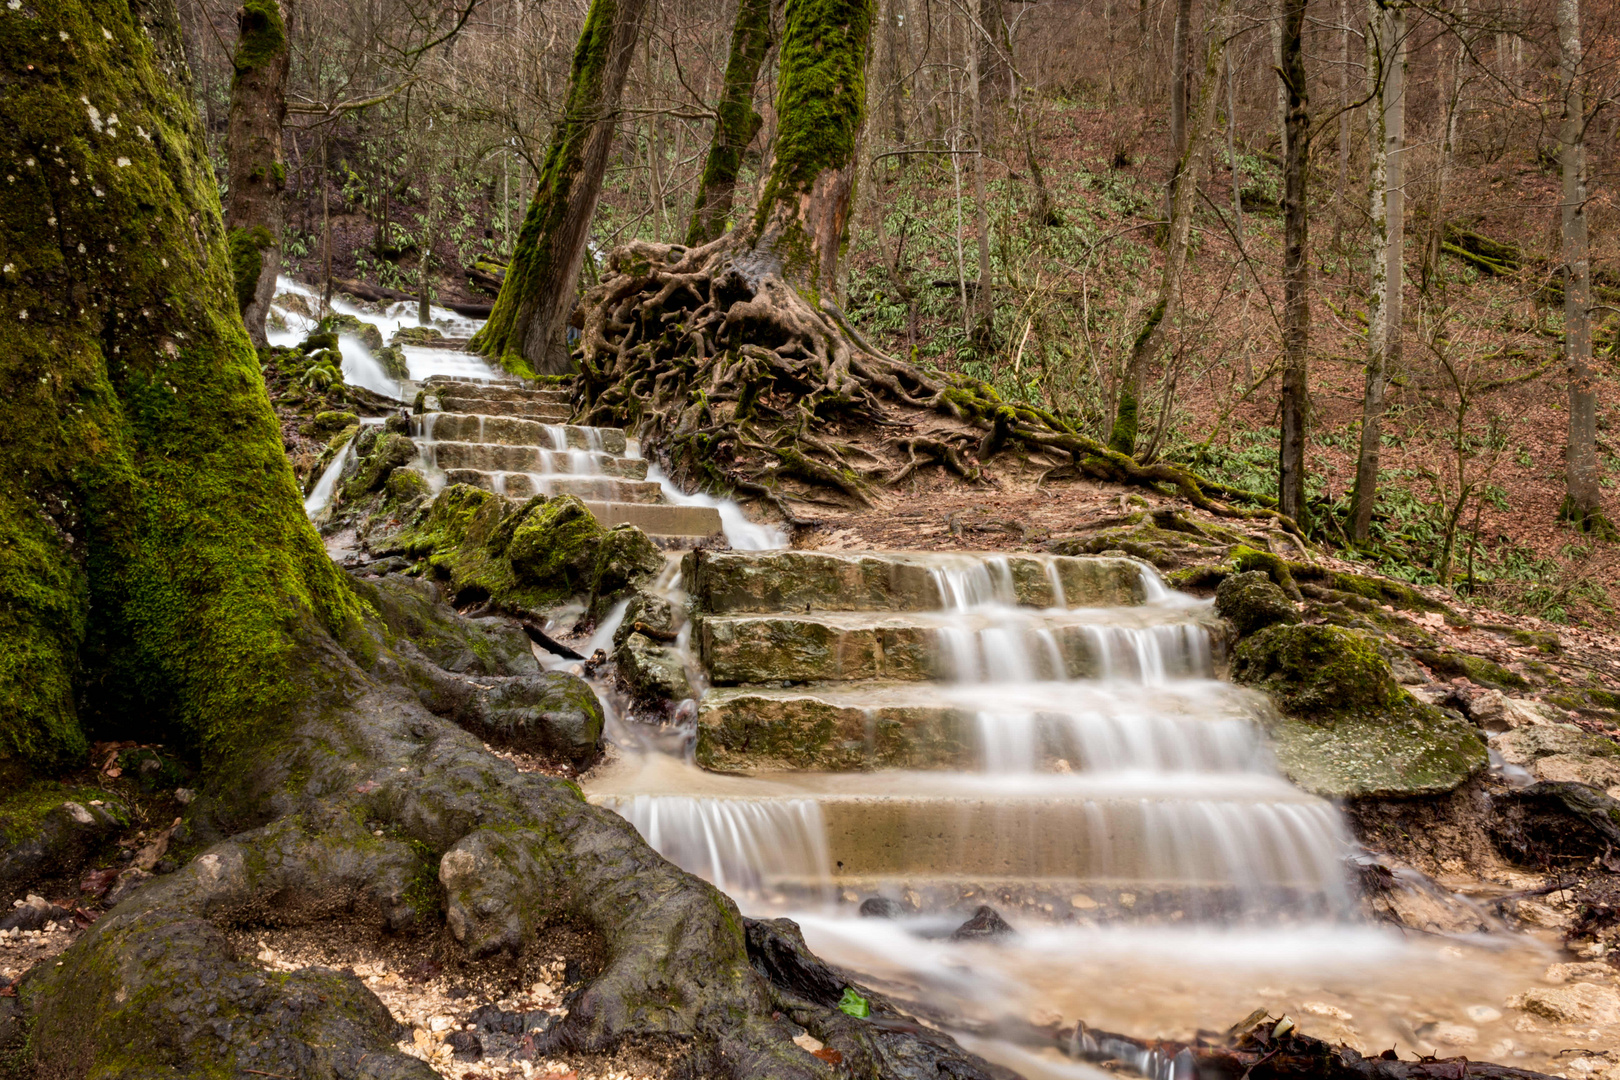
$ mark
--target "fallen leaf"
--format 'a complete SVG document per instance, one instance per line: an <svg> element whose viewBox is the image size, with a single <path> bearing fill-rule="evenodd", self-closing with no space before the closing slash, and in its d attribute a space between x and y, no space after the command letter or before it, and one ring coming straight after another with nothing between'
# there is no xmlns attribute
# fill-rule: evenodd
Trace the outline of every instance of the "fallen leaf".
<svg viewBox="0 0 1620 1080"><path fill-rule="evenodd" d="M813 1056L835 1065L842 1063L842 1054L838 1051L829 1047L824 1048L813 1052Z"/></svg>
<svg viewBox="0 0 1620 1080"><path fill-rule="evenodd" d="M97 896L104 894L111 886L118 876L119 871L113 867L92 871L84 876L81 882L81 892Z"/></svg>

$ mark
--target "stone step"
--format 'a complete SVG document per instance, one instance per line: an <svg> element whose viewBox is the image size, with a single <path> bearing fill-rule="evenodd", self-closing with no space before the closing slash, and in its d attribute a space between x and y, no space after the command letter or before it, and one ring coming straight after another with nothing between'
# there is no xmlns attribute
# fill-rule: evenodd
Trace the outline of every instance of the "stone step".
<svg viewBox="0 0 1620 1080"><path fill-rule="evenodd" d="M1335 848L1343 836L1334 807L1272 777L1211 778L1192 774L1155 785L1067 776L966 776L937 773L882 772L821 776L819 790L792 776L777 783L716 777L710 788L755 788L759 794L683 794L593 787L587 797L629 818L672 861L699 874L755 872L800 880L814 876L819 864L836 878L888 881L954 876L992 880L1136 881L1344 891L1344 869Z"/></svg>
<svg viewBox="0 0 1620 1080"><path fill-rule="evenodd" d="M598 451L545 449L540 446L484 442L468 442L436 440L422 442L421 449L430 466L446 470L469 469L490 472L561 474L615 478L641 481L646 479L648 464L645 460L620 457ZM638 498L625 501L643 501Z"/></svg>
<svg viewBox="0 0 1620 1080"><path fill-rule="evenodd" d="M1191 680L1171 685L1125 684L948 685L907 683L832 683L790 687L752 685L712 687L701 696L694 751L698 766L745 776L775 771L966 770L1005 769L1049 772L1172 771L1245 772L1270 770L1270 760L1253 721L1263 702L1253 692L1228 685Z"/></svg>
<svg viewBox="0 0 1620 1080"><path fill-rule="evenodd" d="M1142 604L1148 595L1141 565L1121 558L989 554L859 553L807 551L692 553L682 577L701 611L755 613L786 611L929 611L997 600L1029 607L1106 607Z"/></svg>
<svg viewBox="0 0 1620 1080"><path fill-rule="evenodd" d="M516 417L548 423L565 423L572 415L573 410L568 404L525 400L504 400L484 398L439 397L437 410L432 409L430 402L428 411L434 411Z"/></svg>
<svg viewBox="0 0 1620 1080"><path fill-rule="evenodd" d="M1169 622L1100 622L1081 613L1033 611L1010 627L1007 619L976 619L970 614L916 612L707 615L698 617L693 638L713 684L873 680L912 681L945 679L964 682L1207 676L1211 639L1205 625L1180 618ZM1198 670L1163 670L1164 665L1194 665Z"/></svg>
<svg viewBox="0 0 1620 1080"><path fill-rule="evenodd" d="M648 535L661 538L703 540L719 535L723 532L718 510L712 507L612 501L587 501L586 505L599 523L608 528L620 525L633 525Z"/></svg>
<svg viewBox="0 0 1620 1080"><path fill-rule="evenodd" d="M462 380L444 376L429 376L422 384L424 388L430 389L440 397L448 397L516 401L569 402L571 390L562 386L543 386L533 387L514 382L494 382Z"/></svg>
<svg viewBox="0 0 1620 1080"><path fill-rule="evenodd" d="M506 415L479 415L442 412L424 414L413 418L413 435L424 439L474 443L496 443L552 449L574 449L591 450L617 456L623 456L628 449L625 434L621 429L589 427L544 422Z"/></svg>
<svg viewBox="0 0 1620 1080"><path fill-rule="evenodd" d="M662 489L656 482L563 474L535 474L453 468L443 470L446 484L466 484L516 498L526 498L536 495L558 496L573 495L589 502L617 505L622 504L656 504L662 500Z"/></svg>

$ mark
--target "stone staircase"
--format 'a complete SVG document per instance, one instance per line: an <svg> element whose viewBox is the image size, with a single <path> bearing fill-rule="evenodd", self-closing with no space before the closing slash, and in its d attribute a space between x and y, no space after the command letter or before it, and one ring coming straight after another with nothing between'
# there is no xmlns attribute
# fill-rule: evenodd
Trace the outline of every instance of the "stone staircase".
<svg viewBox="0 0 1620 1080"><path fill-rule="evenodd" d="M464 483L521 500L537 494L579 496L605 528L628 523L667 541L698 541L722 532L719 513L710 507L669 504L660 485L647 479L648 462L630 455L626 437L620 429L572 426L566 423L572 412L566 389L556 387L532 388L515 383L465 381L433 376L422 384L421 410L412 419L412 434L421 452L416 467L435 492L447 484Z"/></svg>
<svg viewBox="0 0 1620 1080"><path fill-rule="evenodd" d="M1126 558L784 551L762 553L693 551L684 559L682 580L690 598L692 654L709 681L696 710L695 767L630 756L600 773L587 787L590 797L623 813L669 858L724 885L786 895L829 887L843 896L926 895L949 906L976 897L1039 897L1075 909L1245 912L1286 903L1298 910L1337 910L1348 904L1339 819L1331 805L1293 788L1272 769L1258 722L1261 699L1213 678L1220 636L1207 603L1167 597L1150 570Z"/></svg>

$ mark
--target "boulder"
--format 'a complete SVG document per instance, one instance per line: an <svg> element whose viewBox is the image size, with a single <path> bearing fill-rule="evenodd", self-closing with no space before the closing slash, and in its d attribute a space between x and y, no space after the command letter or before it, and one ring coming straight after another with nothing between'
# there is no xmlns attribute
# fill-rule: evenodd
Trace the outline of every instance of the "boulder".
<svg viewBox="0 0 1620 1080"><path fill-rule="evenodd" d="M392 336L389 345L404 345L429 346L442 345L446 340L440 330L430 326L418 326L414 327L400 327Z"/></svg>
<svg viewBox="0 0 1620 1080"><path fill-rule="evenodd" d="M1562 986L1533 988L1509 999L1508 1005L1525 1011L1546 1020L1562 1024L1607 1024L1620 1022L1620 989L1588 983L1578 983Z"/></svg>
<svg viewBox="0 0 1620 1080"><path fill-rule="evenodd" d="M1223 580L1216 590L1215 609L1218 614L1232 622L1241 636L1246 636L1273 625L1299 623L1300 615L1296 606L1266 572L1255 570L1233 575Z"/></svg>
<svg viewBox="0 0 1620 1080"><path fill-rule="evenodd" d="M681 654L671 647L652 640L640 633L631 633L616 650L614 656L620 673L637 697L646 700L679 702L694 697Z"/></svg>
<svg viewBox="0 0 1620 1080"><path fill-rule="evenodd" d="M564 672L545 672L539 675L461 680L438 686L439 693L454 696L447 709L443 700L423 701L432 709L495 744L564 761L581 768L592 763L600 746L604 725L603 709L589 685L579 678Z"/></svg>
<svg viewBox="0 0 1620 1080"><path fill-rule="evenodd" d="M666 558L641 529L631 525L621 525L607 531L601 539L592 578L590 609L592 616L599 620L607 616L613 605L631 595L638 586L652 581L664 570Z"/></svg>
<svg viewBox="0 0 1620 1080"><path fill-rule="evenodd" d="M323 318L319 325L319 330L329 333L355 336L371 351L375 353L384 347L384 340L380 329L375 325L348 314L334 313Z"/></svg>
<svg viewBox="0 0 1620 1080"><path fill-rule="evenodd" d="M51 784L43 784L17 792L0 803L0 897L12 897L36 882L77 876L77 871L123 828L118 816L105 805L98 806L89 800L95 789L86 789L83 793ZM103 793L98 801L111 801ZM121 806L112 807L122 814Z"/></svg>
<svg viewBox="0 0 1620 1080"><path fill-rule="evenodd" d="M402 349L397 345L388 345L374 350L374 357L387 375L392 378L403 381L409 379L409 369L407 361Z"/></svg>
<svg viewBox="0 0 1620 1080"><path fill-rule="evenodd" d="M511 620L497 616L475 619L464 618L446 603L438 586L432 582L395 575L377 579L350 575L355 589L378 612L390 632L409 641L432 663L450 673L478 676L493 675L538 675L541 670L526 633Z"/></svg>
<svg viewBox="0 0 1620 1080"><path fill-rule="evenodd" d="M615 648L622 646L627 638L634 632L638 623L660 634L674 634L681 624L680 614L667 598L653 593L637 592L628 602L622 619L613 636Z"/></svg>
<svg viewBox="0 0 1620 1080"><path fill-rule="evenodd" d="M571 593L583 593L589 588L595 574L599 552L605 532L582 501L571 495L548 499L530 507L515 528L505 553L519 581L550 586L561 586Z"/></svg>
<svg viewBox="0 0 1620 1080"><path fill-rule="evenodd" d="M1533 726L1522 726L1496 734L1490 741L1506 763L1527 768L1537 779L1581 783L1605 790L1620 787L1620 745L1613 740L1587 731L1572 724L1544 723Z"/></svg>
<svg viewBox="0 0 1620 1080"><path fill-rule="evenodd" d="M1233 680L1268 692L1282 712L1266 723L1279 764L1292 781L1308 791L1331 798L1435 795L1451 791L1488 764L1487 748L1481 735L1459 716L1418 701L1397 682L1374 637L1362 631L1332 626L1275 624L1244 639L1233 651Z"/></svg>
<svg viewBox="0 0 1620 1080"><path fill-rule="evenodd" d="M395 470L413 461L418 453L416 445L409 437L393 432L384 432L372 439L364 440L370 432L362 432L362 442L357 444L357 452L362 455L355 473L344 484L343 495L346 500L356 500L381 489Z"/></svg>

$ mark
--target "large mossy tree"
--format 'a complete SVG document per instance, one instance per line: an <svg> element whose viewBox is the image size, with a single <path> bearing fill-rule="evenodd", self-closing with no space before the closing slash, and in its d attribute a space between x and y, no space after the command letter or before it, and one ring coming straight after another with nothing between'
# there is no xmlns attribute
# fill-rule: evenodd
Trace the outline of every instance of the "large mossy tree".
<svg viewBox="0 0 1620 1080"><path fill-rule="evenodd" d="M227 935L272 913L280 926L343 923L351 936L451 934L465 957L516 957L539 947L554 926L594 936L601 956L542 1050L607 1050L627 1039L658 1040L690 1075L821 1077L826 1066L795 1045L784 1014L837 1050L858 1074L988 1077L989 1067L913 1024L873 1025L836 1009L846 978L809 957L792 924L745 921L728 897L657 856L622 818L586 803L573 783L515 769L450 719L475 687L531 677L500 666L467 674L441 669L417 619L380 583L340 574L305 517L253 350L241 322L219 200L188 91L173 0L61 0L0 8L0 149L7 162L6 212L0 216L0 419L14 435L0 447L0 763L6 785L82 762L87 737L160 739L192 749L202 764L200 791L170 842L180 868L138 885L53 963L34 967L0 1003L0 1074L29 1078L265 1075L433 1080L432 1068L398 1050L396 1020L354 975L322 968L272 973L239 956ZM463 621L440 603L433 634L454 634Z"/></svg>

